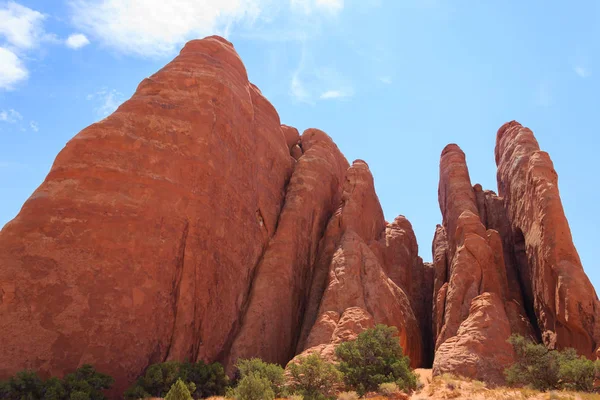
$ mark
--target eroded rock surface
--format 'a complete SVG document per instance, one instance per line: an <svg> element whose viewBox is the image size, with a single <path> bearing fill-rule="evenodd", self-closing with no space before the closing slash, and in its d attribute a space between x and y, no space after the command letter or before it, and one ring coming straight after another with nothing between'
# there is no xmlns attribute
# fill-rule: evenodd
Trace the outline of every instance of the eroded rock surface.
<svg viewBox="0 0 600 400"><path fill-rule="evenodd" d="M497 133L498 194L471 183L464 153L456 144L448 145L441 154L438 196L442 217L432 244L432 263L423 263L411 224L403 215L386 223L368 164L358 159L350 165L330 137L318 129L299 130L281 123L277 112L249 80L241 60L230 43L218 36L189 42L172 62L140 84L133 96L112 115L78 133L58 155L47 178L0 233L0 380L26 368L58 377L88 363L116 378L114 399L151 364L168 360L221 361L231 373L238 358L257 357L284 365L297 356L315 352L334 360L336 345L379 323L398 327L400 342L414 367L434 365L434 373L452 372L501 384L502 370L514 357L505 339L516 332L555 348L572 347L592 358L600 345L599 301L575 250L559 196L556 173L548 155L541 151L530 130L513 121L504 125Z"/></svg>
<svg viewBox="0 0 600 400"><path fill-rule="evenodd" d="M399 327L403 344L417 366L424 357L421 339L427 328L429 294L418 290L427 286L427 270L419 256L413 229L404 217L386 224L367 164L360 160L350 166L327 133L309 128L301 136L295 128L281 124L276 110L249 81L243 64L231 44L220 37L190 41L175 60L140 84L135 94L112 115L77 134L59 154L47 178L0 234L0 380L28 367L46 375L60 376L87 362L117 379L112 396L116 398L148 365L166 360L221 361L230 373L239 357L259 357L269 362L287 363L311 334L309 342L330 345L349 339L378 321ZM330 266L348 279L336 285L354 290L358 298L343 296L329 280Z"/></svg>
<svg viewBox="0 0 600 400"><path fill-rule="evenodd" d="M316 352L333 361L335 346L343 341L354 339L363 330L379 323L398 327L400 343L414 365L421 365L424 358L422 329L426 329L428 319L420 323L414 313L424 312L411 306L411 275L425 279L425 268L417 253L416 240L410 224L403 216L399 217L391 224L386 223L377 197L374 190L373 179L366 163L358 160L348 169L340 207L330 221L324 236L310 294L308 307L305 316L303 332L298 348L300 356Z"/></svg>
<svg viewBox="0 0 600 400"><path fill-rule="evenodd" d="M573 243L570 230L561 202L558 187L558 177L548 153L541 151L532 131L513 121L502 126L497 133L495 154L498 167L498 180L499 194L503 197L514 239L514 253L518 263L521 281L525 282L526 299L531 302L543 341L549 347L573 347L586 357L593 357L600 341L600 331L598 313L600 309L596 293L583 268Z"/></svg>

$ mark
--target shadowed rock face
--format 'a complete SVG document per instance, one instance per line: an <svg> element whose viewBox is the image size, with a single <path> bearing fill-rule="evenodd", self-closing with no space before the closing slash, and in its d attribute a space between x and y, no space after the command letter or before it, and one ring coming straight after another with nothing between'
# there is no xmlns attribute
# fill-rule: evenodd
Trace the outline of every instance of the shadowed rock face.
<svg viewBox="0 0 600 400"><path fill-rule="evenodd" d="M245 68L232 45L224 39L213 37L189 42L172 62L140 84L135 94L109 117L81 131L62 149L45 181L26 202L18 216L4 227L0 234L0 380L25 368L60 377L87 362L116 378L115 399L149 364L175 359L222 361L230 372L238 357L258 357L285 365L312 331L311 341L318 342L319 322L335 309L337 331L323 342L334 345L378 321L397 326L416 366L424 356L421 341L431 310L426 308L429 295L418 291L411 278L427 280L410 223L403 217L386 224L367 164L359 160L351 167L328 135L313 128L300 135L296 129L281 124L276 110L248 80ZM363 302L347 297L334 298L333 288L324 295L331 264L346 270ZM352 256L365 256L366 263Z"/></svg>

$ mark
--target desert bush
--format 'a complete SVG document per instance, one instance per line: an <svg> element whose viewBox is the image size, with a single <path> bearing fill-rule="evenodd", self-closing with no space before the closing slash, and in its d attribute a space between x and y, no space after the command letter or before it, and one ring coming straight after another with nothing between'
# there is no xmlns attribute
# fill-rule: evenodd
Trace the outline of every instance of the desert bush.
<svg viewBox="0 0 600 400"><path fill-rule="evenodd" d="M302 395L298 394L293 394L289 396L286 398L289 400L304 400L304 397Z"/></svg>
<svg viewBox="0 0 600 400"><path fill-rule="evenodd" d="M284 369L280 366L276 364L267 363L257 358L251 359L241 359L237 361L236 366L241 379L251 374L255 374L262 378L268 379L270 386L276 397L282 397L285 393L285 384Z"/></svg>
<svg viewBox="0 0 600 400"><path fill-rule="evenodd" d="M44 381L33 371L21 371L7 381L0 383L0 398L10 400L102 400L106 398L102 391L108 389L112 386L114 379L108 375L97 372L91 365L84 365L74 372L66 375L62 380L55 377L52 377Z"/></svg>
<svg viewBox="0 0 600 400"><path fill-rule="evenodd" d="M505 370L507 384L515 386L523 386L527 385L542 391L565 389L589 392L593 390L593 383L596 372L600 369L598 362L594 362L582 356L578 356L575 350L570 348L560 351L547 349L543 344L537 344L519 335L512 335L508 340L513 346L516 356L516 363Z"/></svg>
<svg viewBox="0 0 600 400"><path fill-rule="evenodd" d="M339 394L338 393L337 400L359 400L359 396L356 392L352 391L348 391L350 392L343 392Z"/></svg>
<svg viewBox="0 0 600 400"><path fill-rule="evenodd" d="M216 362L208 364L201 360L195 363L181 363L180 375L183 381L187 383L189 388L194 383L194 390L190 390L194 398L198 399L218 395L223 395L229 383L229 379L222 365Z"/></svg>
<svg viewBox="0 0 600 400"><path fill-rule="evenodd" d="M228 391L228 397L231 397L237 400L273 400L275 397L271 382L265 377L255 372L250 372L242 377L234 389Z"/></svg>
<svg viewBox="0 0 600 400"><path fill-rule="evenodd" d="M412 390L416 388L417 378L410 368L410 361L408 357L403 355L403 351L400 345L396 328L379 324L374 328L363 331L356 340L343 343L336 348L336 354L340 360L339 369L343 374L345 383L362 395L368 391L376 391L381 383L394 382L403 390Z"/></svg>
<svg viewBox="0 0 600 400"><path fill-rule="evenodd" d="M179 378L171 387L166 396L164 400L191 400L192 398L190 391L184 382Z"/></svg>
<svg viewBox="0 0 600 400"><path fill-rule="evenodd" d="M317 400L333 398L335 389L341 382L341 374L334 365L326 362L317 354L313 354L300 358L289 365L289 371L292 377L293 383L290 385L293 392L301 393L305 400Z"/></svg>
<svg viewBox="0 0 600 400"><path fill-rule="evenodd" d="M197 399L224 394L226 388L228 384L229 380L221 364L218 363L206 364L203 360L196 363L169 361L164 363L154 364L148 367L143 375L137 379L136 383L129 388L124 394L125 399L137 399L149 397L164 397L170 390L173 385L179 378L185 384L192 397Z"/></svg>
<svg viewBox="0 0 600 400"><path fill-rule="evenodd" d="M381 394L386 395L390 395L395 393L399 391L400 390L397 384L393 382L387 382L379 385L378 392Z"/></svg>

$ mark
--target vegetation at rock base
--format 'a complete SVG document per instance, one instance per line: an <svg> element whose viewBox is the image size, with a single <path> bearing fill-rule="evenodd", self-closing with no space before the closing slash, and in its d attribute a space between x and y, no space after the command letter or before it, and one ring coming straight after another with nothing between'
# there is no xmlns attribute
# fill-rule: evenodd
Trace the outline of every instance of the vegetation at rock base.
<svg viewBox="0 0 600 400"><path fill-rule="evenodd" d="M191 400L192 398L190 391L183 381L179 378L171 387L164 400Z"/></svg>
<svg viewBox="0 0 600 400"><path fill-rule="evenodd" d="M34 371L23 371L19 372L8 380L0 383L0 398L10 400L102 400L106 398L103 391L110 388L114 382L114 379L108 375L98 372L90 365L86 364L79 368L74 372L66 375L63 379L52 377L44 381Z"/></svg>
<svg viewBox="0 0 600 400"><path fill-rule="evenodd" d="M240 359L236 364L239 374L242 379L252 374L254 374L268 381L271 389L276 397L283 397L286 393L286 385L284 374L284 369L279 365L265 362L258 358L251 359Z"/></svg>
<svg viewBox="0 0 600 400"><path fill-rule="evenodd" d="M290 386L293 392L301 393L305 400L319 400L333 398L337 387L342 383L342 375L335 365L328 363L317 354L312 354L301 358L290 364L288 368L292 378L292 382Z"/></svg>
<svg viewBox="0 0 600 400"><path fill-rule="evenodd" d="M600 371L600 362L590 360L582 356L578 356L577 352L572 348L568 348L561 351L548 349L542 344L537 344L519 335L512 335L508 340L513 346L516 356L516 363L505 370L507 384L515 386L529 386L540 391L557 390L571 390L585 392L591 392L594 388L594 378Z"/></svg>
<svg viewBox="0 0 600 400"><path fill-rule="evenodd" d="M241 378L235 388L228 391L227 396L239 400L272 400L276 397L271 386L271 382L266 378L255 372L251 372Z"/></svg>
<svg viewBox="0 0 600 400"><path fill-rule="evenodd" d="M394 382L403 390L414 390L417 385L417 378L410 368L410 359L403 355L403 350L399 343L397 328L379 324L374 328L366 330L359 334L356 340L343 343L336 348L336 355L340 360L339 369L343 374L346 385L362 395L369 391L376 391L382 383Z"/></svg>
<svg viewBox="0 0 600 400"><path fill-rule="evenodd" d="M185 383L193 398L198 399L218 395L223 395L229 383L229 379L225 373L223 366L218 363L207 364L203 360L196 363L169 361L164 363L154 364L148 367L143 375L139 377L135 384L126 391L124 395L125 399L137 399L149 397L164 397L170 390L173 385L180 379Z"/></svg>

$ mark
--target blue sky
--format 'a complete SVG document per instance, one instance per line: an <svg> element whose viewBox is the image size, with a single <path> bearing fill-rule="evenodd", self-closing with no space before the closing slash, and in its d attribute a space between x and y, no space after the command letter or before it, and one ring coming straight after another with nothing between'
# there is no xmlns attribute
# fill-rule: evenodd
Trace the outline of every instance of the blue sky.
<svg viewBox="0 0 600 400"><path fill-rule="evenodd" d="M600 219L597 209L600 193L598 160L600 103L600 3L593 1L564 2L552 1L332 0L52 0L0 2L0 227L15 216L26 199L44 179L57 152L82 128L106 116L133 93L138 83L172 59L186 40L217 33L229 37L245 62L250 78L278 109L282 122L303 129L316 126L330 134L350 161L357 158L367 161L374 175L377 191L388 221L400 214L407 215L415 229L424 260L431 260L431 242L436 223L441 220L437 199L439 154L446 143L455 142L465 151L473 182L496 191L496 171L493 154L496 130L502 123L515 119L534 130L542 148L551 154L558 174L562 199L582 261L595 286L600 287L600 265L595 248Z"/></svg>

